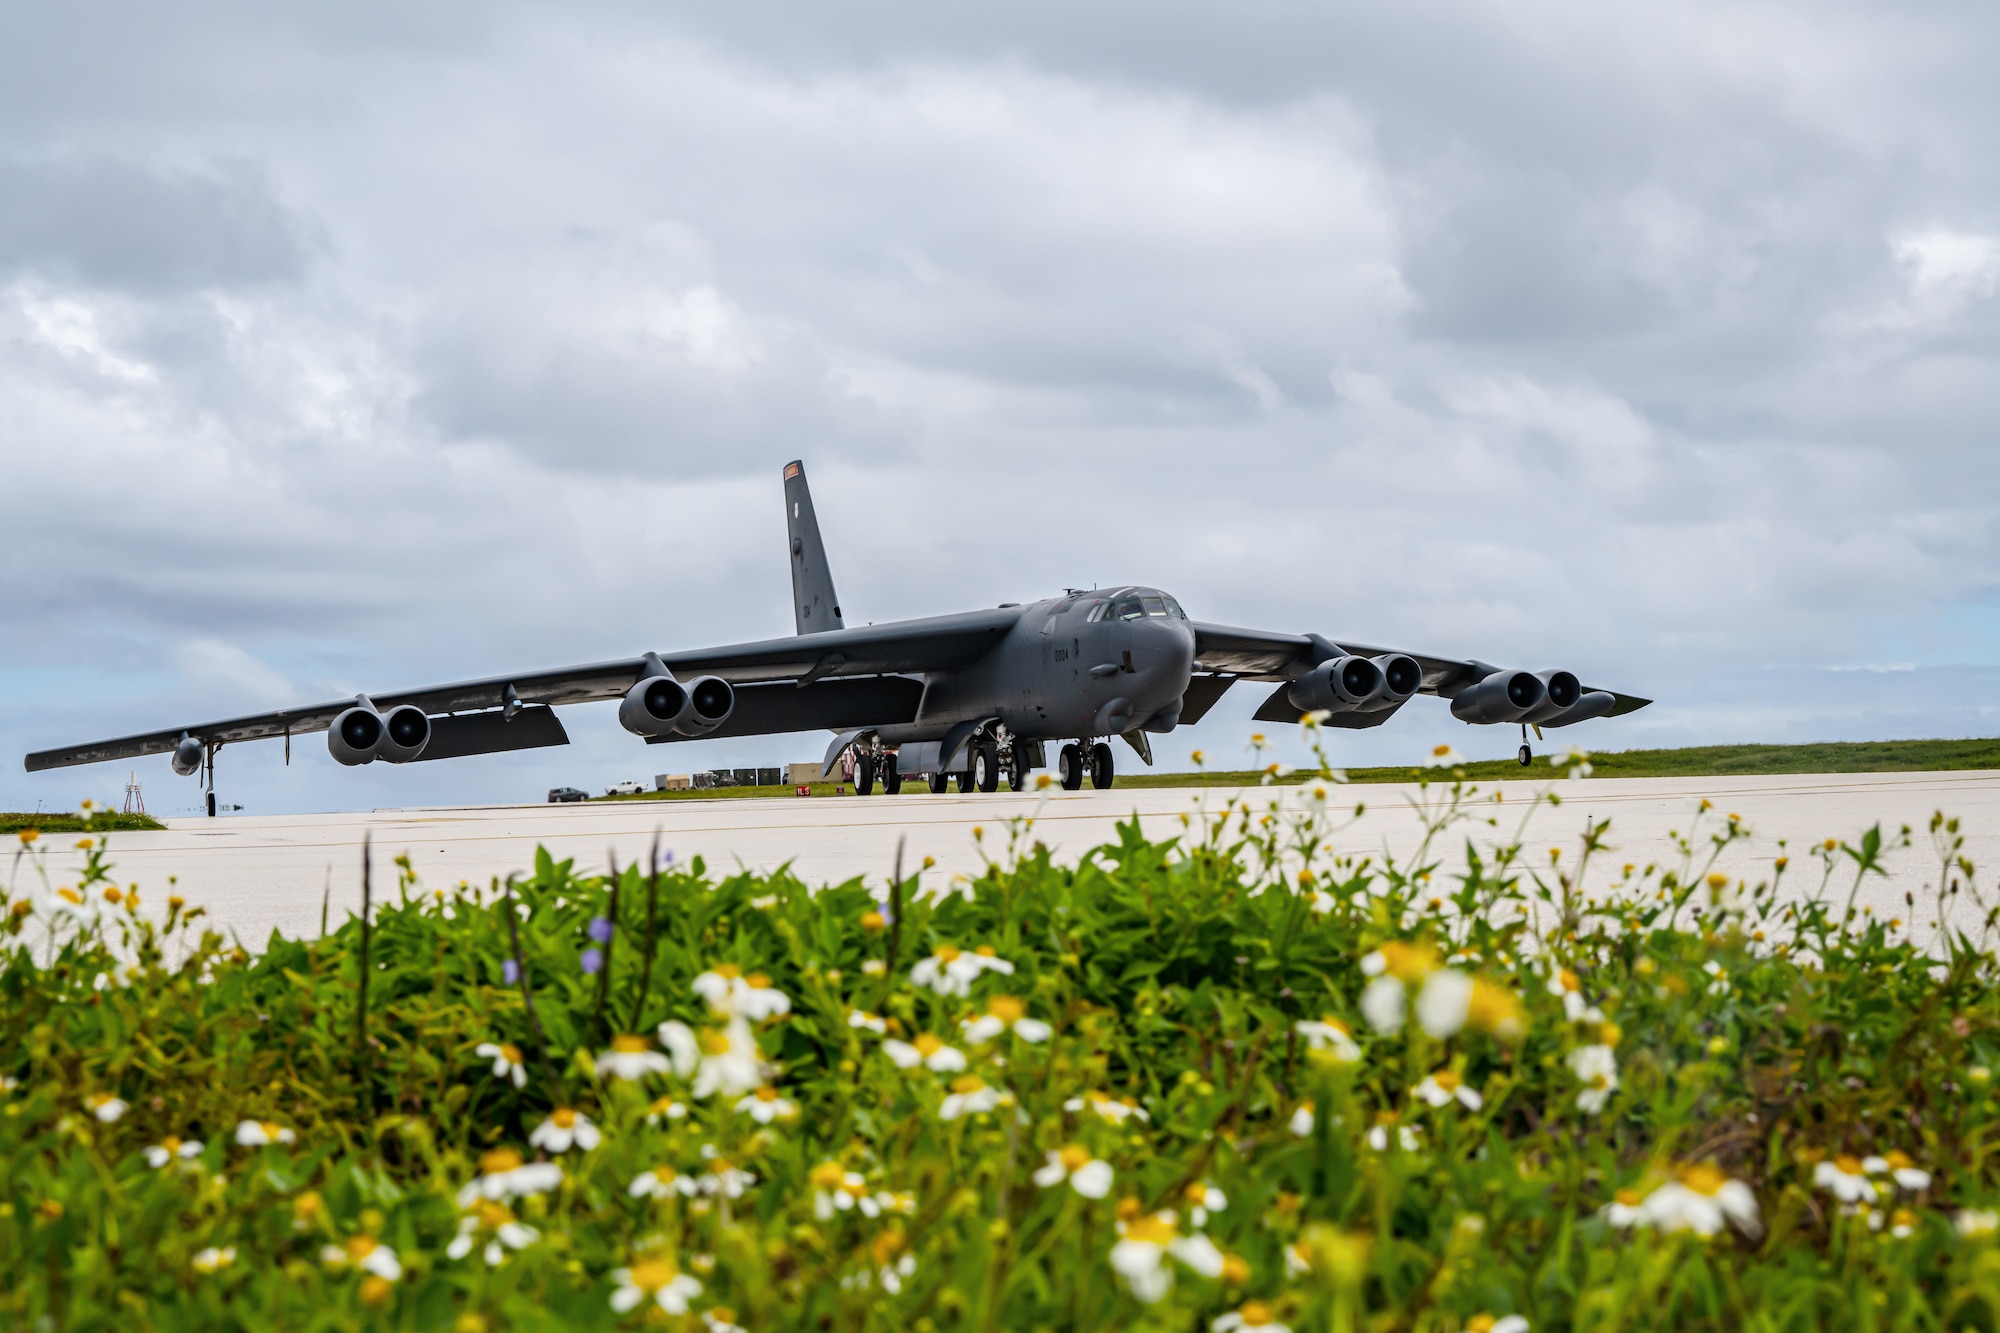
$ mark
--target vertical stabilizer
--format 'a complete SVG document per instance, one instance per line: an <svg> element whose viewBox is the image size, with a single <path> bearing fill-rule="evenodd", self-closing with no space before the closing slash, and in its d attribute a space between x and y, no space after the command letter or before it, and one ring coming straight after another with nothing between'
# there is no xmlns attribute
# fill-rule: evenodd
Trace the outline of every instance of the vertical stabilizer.
<svg viewBox="0 0 2000 1333"><path fill-rule="evenodd" d="M843 623L802 462L796 461L786 464L783 475L794 599L793 606L797 631L801 635L843 628Z"/></svg>

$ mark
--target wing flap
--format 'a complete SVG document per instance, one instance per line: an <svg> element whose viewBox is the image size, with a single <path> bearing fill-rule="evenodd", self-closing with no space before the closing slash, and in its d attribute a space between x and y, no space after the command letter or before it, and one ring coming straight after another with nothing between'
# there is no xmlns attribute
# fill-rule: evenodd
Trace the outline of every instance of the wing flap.
<svg viewBox="0 0 2000 1333"><path fill-rule="evenodd" d="M421 762L519 750L567 745L570 741L560 720L550 707L537 705L521 709L510 719L500 710L432 719L432 736L419 758Z"/></svg>

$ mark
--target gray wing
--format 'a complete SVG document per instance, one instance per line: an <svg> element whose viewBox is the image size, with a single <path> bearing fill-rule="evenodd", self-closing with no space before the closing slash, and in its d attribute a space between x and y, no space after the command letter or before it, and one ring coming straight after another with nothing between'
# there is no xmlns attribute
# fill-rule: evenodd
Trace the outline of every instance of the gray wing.
<svg viewBox="0 0 2000 1333"><path fill-rule="evenodd" d="M714 674L736 685L787 682L809 685L845 677L868 677L955 670L976 661L1005 635L1021 613L1015 608L1003 608L660 655L662 662L680 678ZM414 690L370 694L370 700L383 712L408 703L431 715L476 713L506 706L509 692L524 705L559 705L618 699L638 680L646 659L635 657L586 665L494 677ZM26 756L26 770L34 771L172 752L184 734L218 744L320 732L355 701L350 698L296 708L180 726L88 744L36 752ZM799 730L838 725L852 707L851 692L805 690L812 698L828 697L835 722L809 721ZM793 706L784 712L787 726L815 710Z"/></svg>
<svg viewBox="0 0 2000 1333"><path fill-rule="evenodd" d="M1407 650L1330 640L1318 634L1291 634L1194 622L1196 670L1253 680L1289 682L1323 661L1346 654L1374 657L1394 652L1409 656L1419 663L1423 674L1419 692L1448 699L1501 668L1477 659L1450 659ZM1279 689L1256 712L1256 719L1268 721L1297 721L1299 714ZM1619 716L1647 706L1651 700L1607 690L1617 701L1606 716ZM1599 689L1585 684L1586 692Z"/></svg>

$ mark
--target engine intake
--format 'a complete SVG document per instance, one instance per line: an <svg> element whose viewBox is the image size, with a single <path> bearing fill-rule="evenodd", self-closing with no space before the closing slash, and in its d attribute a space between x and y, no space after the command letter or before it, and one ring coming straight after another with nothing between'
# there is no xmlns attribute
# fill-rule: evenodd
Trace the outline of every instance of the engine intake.
<svg viewBox="0 0 2000 1333"><path fill-rule="evenodd" d="M396 707L383 720L383 735L378 744L377 757L392 763L405 763L418 759L431 738L432 730L429 717L421 708L407 704Z"/></svg>
<svg viewBox="0 0 2000 1333"><path fill-rule="evenodd" d="M383 718L371 705L358 704L337 715L328 731L328 747L333 759L345 766L365 765L375 760L385 733Z"/></svg>
<svg viewBox="0 0 2000 1333"><path fill-rule="evenodd" d="M1421 666L1412 658L1403 654L1387 654L1371 659L1383 673L1383 702L1399 705L1417 693L1422 684L1423 674Z"/></svg>
<svg viewBox="0 0 2000 1333"><path fill-rule="evenodd" d="M183 777L196 775L201 769L205 757L203 741L184 732L172 755L171 761L173 772Z"/></svg>
<svg viewBox="0 0 2000 1333"><path fill-rule="evenodd" d="M721 726L732 715L734 704L734 689L728 682L717 677L700 677L686 685L690 703L687 717L677 726L680 734L691 737L709 734Z"/></svg>
<svg viewBox="0 0 2000 1333"><path fill-rule="evenodd" d="M1369 710L1401 703L1402 699L1384 699L1385 669L1374 660L1360 656L1348 655L1324 661L1291 683L1286 694L1290 702L1302 712L1322 710L1336 713Z"/></svg>
<svg viewBox="0 0 2000 1333"><path fill-rule="evenodd" d="M654 676L636 682L621 700L618 712L619 723L630 733L648 738L669 736L694 713L688 690L670 676Z"/></svg>
<svg viewBox="0 0 2000 1333"><path fill-rule="evenodd" d="M1526 721L1547 699L1548 687L1542 678L1528 671L1497 671L1462 691L1451 702L1452 715L1462 721L1475 724L1506 724ZM1569 673L1552 673L1563 677Z"/></svg>

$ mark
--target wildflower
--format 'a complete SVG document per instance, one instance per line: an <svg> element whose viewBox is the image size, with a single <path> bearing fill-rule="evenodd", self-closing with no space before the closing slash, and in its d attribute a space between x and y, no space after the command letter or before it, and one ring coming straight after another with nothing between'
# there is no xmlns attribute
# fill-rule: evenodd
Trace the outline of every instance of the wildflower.
<svg viewBox="0 0 2000 1333"><path fill-rule="evenodd" d="M1308 1137L1313 1133L1315 1125L1315 1102L1308 1100L1301 1103L1290 1118L1289 1125L1290 1132L1297 1137Z"/></svg>
<svg viewBox="0 0 2000 1333"><path fill-rule="evenodd" d="M848 1016L848 1027L856 1029L869 1031L882 1036L887 1030L886 1019L860 1010L852 1010Z"/></svg>
<svg viewBox="0 0 2000 1333"><path fill-rule="evenodd" d="M609 942L613 933L612 923L608 918L601 916L593 916L588 924L587 931L589 938L598 944L605 944Z"/></svg>
<svg viewBox="0 0 2000 1333"><path fill-rule="evenodd" d="M205 1148L200 1141L184 1141L170 1135L161 1144L147 1147L144 1154L149 1166L157 1170L176 1160L184 1161L199 1157Z"/></svg>
<svg viewBox="0 0 2000 1333"><path fill-rule="evenodd" d="M600 1131L585 1115L571 1108L563 1107L554 1110L529 1135L530 1146L543 1148L552 1153L568 1152L573 1145L587 1152L596 1148L601 1140Z"/></svg>
<svg viewBox="0 0 2000 1333"><path fill-rule="evenodd" d="M746 1333L745 1329L734 1323L734 1311L728 1307L718 1306L702 1313L701 1318L709 1333Z"/></svg>
<svg viewBox="0 0 2000 1333"><path fill-rule="evenodd" d="M654 1101L647 1110L647 1124L656 1126L662 1119L684 1119L687 1113L687 1107L670 1096L663 1096Z"/></svg>
<svg viewBox="0 0 2000 1333"><path fill-rule="evenodd" d="M613 1037L610 1050L600 1053L595 1064L601 1076L607 1074L622 1080L635 1081L652 1074L664 1074L671 1071L672 1065L668 1057L651 1049L646 1037L634 1035L619 1035Z"/></svg>
<svg viewBox="0 0 2000 1333"><path fill-rule="evenodd" d="M668 1315L682 1315L687 1312L689 1301L701 1292L701 1283L689 1275L677 1273L672 1264L664 1259L655 1258L638 1262L631 1267L615 1269L611 1276L617 1287L609 1301L614 1313L625 1314L650 1300Z"/></svg>
<svg viewBox="0 0 2000 1333"><path fill-rule="evenodd" d="M1244 1303L1239 1309L1216 1317L1210 1324L1211 1333L1291 1333L1289 1327L1277 1321L1269 1306L1263 1302L1254 1300Z"/></svg>
<svg viewBox="0 0 2000 1333"><path fill-rule="evenodd" d="M1918 1220L1915 1212L1907 1208L1898 1208L1891 1215L1890 1236L1900 1239L1907 1238L1914 1233Z"/></svg>
<svg viewBox="0 0 2000 1333"><path fill-rule="evenodd" d="M559 1187L564 1176L561 1167L553 1162L524 1163L521 1153L511 1148L498 1148L482 1154L479 1163L481 1175L460 1190L456 1200L461 1209L470 1207L474 1199L483 1198L501 1201L549 1191Z"/></svg>
<svg viewBox="0 0 2000 1333"><path fill-rule="evenodd" d="M1813 1182L1816 1187L1825 1189L1842 1203L1873 1202L1878 1198L1876 1187L1868 1180L1863 1160L1847 1155L1841 1155L1829 1161L1821 1161L1814 1168Z"/></svg>
<svg viewBox="0 0 2000 1333"><path fill-rule="evenodd" d="M1012 1101L1011 1094L989 1087L979 1077L967 1075L953 1081L951 1093L941 1101L938 1113L940 1119L949 1121L966 1116L984 1114Z"/></svg>
<svg viewBox="0 0 2000 1333"><path fill-rule="evenodd" d="M983 972L990 970L1007 976L1015 971L1012 963L999 958L991 946L981 946L970 953L949 945L939 945L931 956L922 959L911 969L910 978L913 984L927 987L942 995L968 997L971 986Z"/></svg>
<svg viewBox="0 0 2000 1333"><path fill-rule="evenodd" d="M920 1065L935 1072L952 1072L965 1070L967 1063L964 1054L930 1033L920 1033L913 1044L894 1039L884 1040L881 1048L899 1068L910 1069Z"/></svg>
<svg viewBox="0 0 2000 1333"><path fill-rule="evenodd" d="M1358 1062L1361 1058L1361 1052L1346 1024L1338 1018L1328 1016L1318 1020L1299 1021L1294 1025L1298 1035L1305 1038L1310 1051L1333 1063L1345 1064Z"/></svg>
<svg viewBox="0 0 2000 1333"><path fill-rule="evenodd" d="M809 1175L810 1182L815 1186L814 1205L815 1216L822 1221L831 1219L837 1212L857 1210L870 1219L879 1216L884 1206L881 1198L870 1196L864 1176L844 1169L839 1163L828 1161L816 1166Z"/></svg>
<svg viewBox="0 0 2000 1333"><path fill-rule="evenodd" d="M1468 1320L1465 1325L1466 1333L1529 1333L1530 1325L1526 1318L1516 1314L1497 1318L1489 1313L1481 1313ZM1583 776L1588 776L1587 765Z"/></svg>
<svg viewBox="0 0 2000 1333"><path fill-rule="evenodd" d="M295 1141L295 1131L276 1123L246 1119L240 1122L235 1131L235 1142L240 1146L266 1146L276 1144L287 1144Z"/></svg>
<svg viewBox="0 0 2000 1333"><path fill-rule="evenodd" d="M1046 1155L1046 1165L1033 1173L1034 1183L1043 1188L1049 1188L1067 1181L1077 1194L1089 1199L1102 1199L1109 1191L1113 1182L1113 1170L1108 1163L1093 1159L1087 1149L1071 1143L1058 1151L1049 1151Z"/></svg>
<svg viewBox="0 0 2000 1333"><path fill-rule="evenodd" d="M1135 1297L1148 1304L1158 1302L1171 1288L1174 1276L1164 1261L1169 1255L1202 1275L1211 1278L1220 1277L1224 1264L1223 1254L1207 1237L1198 1233L1184 1238L1177 1234L1177 1218L1173 1212L1160 1212L1120 1224L1121 1239L1111 1247L1109 1258L1112 1267L1125 1281Z"/></svg>
<svg viewBox="0 0 2000 1333"><path fill-rule="evenodd" d="M1464 763L1462 758L1449 744L1440 744L1434 748L1424 766L1432 768L1444 768Z"/></svg>
<svg viewBox="0 0 2000 1333"><path fill-rule="evenodd" d="M1298 793L1301 804L1317 814L1323 814L1339 796L1339 790L1336 784L1324 778L1316 778L1303 783Z"/></svg>
<svg viewBox="0 0 2000 1333"><path fill-rule="evenodd" d="M363 1235L353 1237L344 1245L329 1244L322 1247L321 1260L327 1267L338 1268L353 1267L388 1282L398 1281L404 1273L394 1249L371 1237Z"/></svg>
<svg viewBox="0 0 2000 1333"><path fill-rule="evenodd" d="M1616 1191L1612 1202L1600 1210L1600 1214L1612 1227L1623 1230L1633 1228L1646 1220L1642 1208L1643 1198L1637 1191L1626 1189Z"/></svg>
<svg viewBox="0 0 2000 1333"><path fill-rule="evenodd" d="M1914 1192L1929 1188L1932 1182L1931 1174L1917 1166L1909 1156L1899 1150L1893 1150L1885 1156L1872 1156L1865 1159L1862 1164L1865 1171L1871 1175L1889 1174L1899 1188Z"/></svg>
<svg viewBox="0 0 2000 1333"><path fill-rule="evenodd" d="M682 1077L694 1076L693 1095L701 1099L717 1093L734 1097L752 1091L764 1081L764 1071L754 1036L746 1019L740 1014L730 1019L722 1030L708 1029L697 1035L684 1024L674 1021L663 1022L657 1031L663 1045L670 1052L675 1073Z"/></svg>
<svg viewBox="0 0 2000 1333"><path fill-rule="evenodd" d="M33 828L29 828L19 831L18 838L24 847L32 845L39 837L39 831Z"/></svg>
<svg viewBox="0 0 2000 1333"><path fill-rule="evenodd" d="M1422 1145L1422 1133L1419 1127L1407 1125L1395 1125L1392 1117L1371 1127L1364 1138L1367 1146L1376 1152L1387 1152L1389 1147L1389 1129L1393 1126L1396 1130L1396 1143L1402 1152L1415 1152L1420 1150Z"/></svg>
<svg viewBox="0 0 2000 1333"><path fill-rule="evenodd" d="M83 1103L86 1109L99 1121L107 1124L117 1122L129 1108L127 1103L112 1094L99 1092L90 1094L85 1097Z"/></svg>
<svg viewBox="0 0 2000 1333"><path fill-rule="evenodd" d="M1554 767L1570 769L1570 776L1587 778L1592 775L1593 771L1588 752L1578 746L1570 745L1563 752L1549 756L1549 763Z"/></svg>
<svg viewBox="0 0 2000 1333"><path fill-rule="evenodd" d="M1189 1184L1183 1195L1189 1209L1190 1222L1197 1228L1205 1226L1210 1212L1218 1212L1227 1208L1227 1197L1224 1192L1205 1181Z"/></svg>
<svg viewBox="0 0 2000 1333"><path fill-rule="evenodd" d="M292 1208L294 1219L294 1230L301 1232L309 1231L324 1215L325 1209L323 1197L316 1191L308 1190L294 1198Z"/></svg>
<svg viewBox="0 0 2000 1333"><path fill-rule="evenodd" d="M704 1147L704 1154L710 1156L708 1173L697 1182L697 1188L700 1193L720 1196L732 1199L740 1198L748 1188L756 1183L756 1176L735 1166L731 1160L713 1155L713 1145Z"/></svg>
<svg viewBox="0 0 2000 1333"><path fill-rule="evenodd" d="M791 1003L787 994L774 988L770 977L760 973L744 975L736 964L720 964L697 976L691 986L695 994L707 1000L712 1010L722 1016L758 1022L790 1013Z"/></svg>
<svg viewBox="0 0 2000 1333"><path fill-rule="evenodd" d="M481 1043L475 1050L476 1056L493 1059L492 1074L495 1079L511 1080L517 1088L525 1087L526 1077L524 1058L519 1048L511 1043L489 1043Z"/></svg>
<svg viewBox="0 0 2000 1333"><path fill-rule="evenodd" d="M674 1194L691 1196L699 1192L700 1187L696 1181L679 1173L671 1165L661 1165L642 1173L633 1179L627 1193L634 1198L664 1198Z"/></svg>
<svg viewBox="0 0 2000 1333"><path fill-rule="evenodd" d="M886 964L882 959L866 959L862 964L861 969L864 975L875 976L882 975L886 970Z"/></svg>
<svg viewBox="0 0 2000 1333"><path fill-rule="evenodd" d="M1143 1122L1150 1120L1148 1112L1130 1095L1115 1099L1097 1092L1091 1092L1080 1097L1068 1099L1064 1104L1064 1110L1074 1113L1088 1109L1113 1125L1121 1125L1129 1118L1135 1117Z"/></svg>
<svg viewBox="0 0 2000 1333"><path fill-rule="evenodd" d="M759 1124L767 1125L778 1119L789 1119L796 1115L798 1109L795 1103L781 1096L777 1088L765 1085L738 1101L736 1108L739 1112L746 1113Z"/></svg>
<svg viewBox="0 0 2000 1333"><path fill-rule="evenodd" d="M205 1275L212 1275L236 1262L237 1252L234 1246L226 1247L207 1247L197 1252L190 1261L191 1267L198 1273Z"/></svg>
<svg viewBox="0 0 2000 1333"><path fill-rule="evenodd" d="M1955 1214L1954 1225L1961 1235L1969 1239L1983 1239L1992 1237L2000 1228L2000 1212L1980 1209L1964 1209Z"/></svg>
<svg viewBox="0 0 2000 1333"><path fill-rule="evenodd" d="M1031 1043L1045 1042L1052 1034L1052 1028L1045 1022L1027 1016L1025 1003L1014 996L998 995L988 998L986 1015L962 1023L967 1040L974 1043L987 1043L1009 1029L1022 1040Z"/></svg>
<svg viewBox="0 0 2000 1333"><path fill-rule="evenodd" d="M520 966L515 960L510 958L502 961L502 976L504 984L511 986L519 984L520 978Z"/></svg>
<svg viewBox="0 0 2000 1333"><path fill-rule="evenodd" d="M584 950L580 957L580 969L586 975L594 975L602 969L604 958L602 951L593 946Z"/></svg>
<svg viewBox="0 0 2000 1333"><path fill-rule="evenodd" d="M1614 1051L1608 1044L1593 1044L1573 1049L1566 1058L1572 1073L1585 1085L1576 1096L1578 1109L1593 1115L1601 1113L1619 1084L1617 1065Z"/></svg>
<svg viewBox="0 0 2000 1333"><path fill-rule="evenodd" d="M1760 1230L1755 1196L1744 1183L1726 1178L1717 1168L1706 1163L1683 1169L1679 1180L1662 1185L1646 1197L1641 1207L1646 1223L1668 1233L1687 1229L1705 1237L1719 1233L1727 1221L1751 1236Z"/></svg>
<svg viewBox="0 0 2000 1333"><path fill-rule="evenodd" d="M1385 1033L1400 1028L1404 1022L1407 987L1423 980L1437 968L1436 954L1426 946L1391 940L1361 960L1362 973L1373 978L1363 992L1360 1003L1363 1014L1377 1031Z"/></svg>
<svg viewBox="0 0 2000 1333"><path fill-rule="evenodd" d="M492 1233L481 1253L489 1267L497 1267L505 1260L507 1250L522 1250L540 1239L539 1230L518 1221L507 1204L482 1198L461 1218L457 1235L447 1247L446 1253L452 1260L460 1260L470 1253L482 1233Z"/></svg>
<svg viewBox="0 0 2000 1333"><path fill-rule="evenodd" d="M1566 968L1559 968L1551 975L1547 988L1549 993L1562 999L1566 1019L1571 1022L1602 1021L1601 1012L1588 1005L1582 993L1580 980L1574 972Z"/></svg>
<svg viewBox="0 0 2000 1333"><path fill-rule="evenodd" d="M1434 1108L1442 1108L1456 1101L1468 1110L1479 1111L1483 1105L1483 1098L1479 1092L1464 1084L1460 1075L1450 1070L1439 1070L1430 1075L1412 1090L1412 1094Z"/></svg>
<svg viewBox="0 0 2000 1333"><path fill-rule="evenodd" d="M1712 978L1707 992L1712 995L1720 995L1727 994L1730 988L1729 978L1722 967L1712 959L1703 964L1703 970Z"/></svg>

